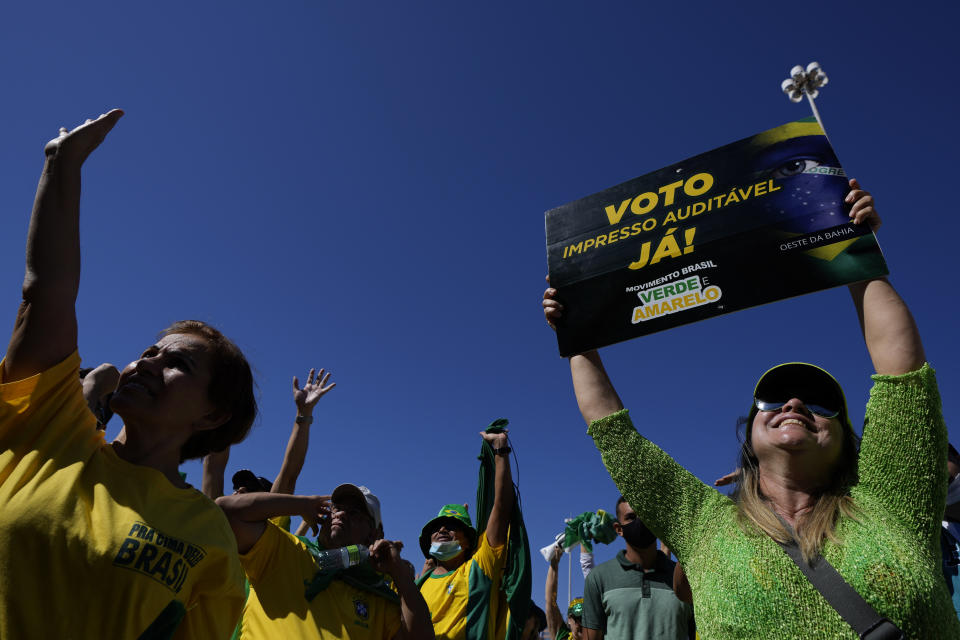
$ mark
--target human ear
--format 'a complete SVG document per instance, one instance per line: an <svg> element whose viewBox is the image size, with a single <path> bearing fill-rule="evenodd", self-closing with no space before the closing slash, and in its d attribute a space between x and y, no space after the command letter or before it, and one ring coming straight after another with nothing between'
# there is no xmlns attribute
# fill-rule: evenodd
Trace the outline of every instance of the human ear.
<svg viewBox="0 0 960 640"><path fill-rule="evenodd" d="M203 431L215 429L228 422L232 417L232 412L215 409L193 422L193 431Z"/></svg>

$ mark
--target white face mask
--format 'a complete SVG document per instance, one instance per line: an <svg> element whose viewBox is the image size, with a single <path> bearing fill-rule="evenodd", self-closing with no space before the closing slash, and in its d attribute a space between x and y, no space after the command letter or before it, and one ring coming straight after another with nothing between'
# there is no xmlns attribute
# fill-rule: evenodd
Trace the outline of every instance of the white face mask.
<svg viewBox="0 0 960 640"><path fill-rule="evenodd" d="M462 552L462 548L456 540L450 540L452 541L434 542L430 545L429 554L436 559L440 561L446 561L456 556Z"/></svg>

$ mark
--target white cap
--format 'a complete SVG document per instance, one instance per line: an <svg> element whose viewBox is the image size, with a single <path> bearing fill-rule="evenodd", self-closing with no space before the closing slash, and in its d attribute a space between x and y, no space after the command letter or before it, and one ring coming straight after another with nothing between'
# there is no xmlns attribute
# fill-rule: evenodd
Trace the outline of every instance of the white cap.
<svg viewBox="0 0 960 640"><path fill-rule="evenodd" d="M380 528L382 524L379 499L365 486L346 483L340 485L335 488L331 496L333 502L338 502L338 496L343 497L349 497L360 500L366 505L367 511L373 520L375 528Z"/></svg>

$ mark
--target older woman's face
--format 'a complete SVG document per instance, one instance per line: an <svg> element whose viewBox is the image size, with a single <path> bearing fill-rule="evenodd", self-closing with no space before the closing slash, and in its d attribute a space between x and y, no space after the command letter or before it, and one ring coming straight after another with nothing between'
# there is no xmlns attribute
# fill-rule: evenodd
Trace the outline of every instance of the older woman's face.
<svg viewBox="0 0 960 640"><path fill-rule="evenodd" d="M222 419L209 397L212 364L209 344L204 338L190 334L170 334L146 349L138 359L125 367L120 376L116 391L111 401L111 408L127 422L163 425L182 430L187 437L194 431L213 427Z"/></svg>
<svg viewBox="0 0 960 640"><path fill-rule="evenodd" d="M799 455L807 455L813 464L831 472L842 454L844 437L842 424L838 417L826 418L811 412L799 398L792 398L779 409L772 411L758 411L751 426L751 444L755 454L762 465L763 461L784 451L789 451Z"/></svg>

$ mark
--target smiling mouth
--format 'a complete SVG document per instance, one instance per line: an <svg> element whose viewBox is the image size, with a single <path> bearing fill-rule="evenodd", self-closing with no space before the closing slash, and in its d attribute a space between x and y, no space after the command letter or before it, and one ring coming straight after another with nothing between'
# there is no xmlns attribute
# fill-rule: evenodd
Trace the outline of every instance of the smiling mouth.
<svg viewBox="0 0 960 640"><path fill-rule="evenodd" d="M796 419L787 419L780 422L777 426L776 424L777 428L789 425L795 425L800 426L812 433L816 431L814 428L800 420Z"/></svg>

